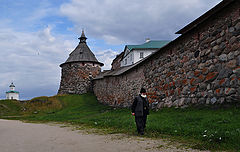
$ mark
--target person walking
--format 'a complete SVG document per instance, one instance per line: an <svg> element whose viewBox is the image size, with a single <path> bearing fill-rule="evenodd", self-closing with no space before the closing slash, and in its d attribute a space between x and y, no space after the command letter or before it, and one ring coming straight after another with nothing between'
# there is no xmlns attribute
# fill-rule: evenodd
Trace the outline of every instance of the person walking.
<svg viewBox="0 0 240 152"><path fill-rule="evenodd" d="M147 116L148 114L149 116L149 102L146 95L146 90L143 88L141 88L140 93L137 97L135 97L134 101L131 107L133 117L134 116L135 116L135 120L138 133L139 134L144 135L144 130L146 126Z"/></svg>

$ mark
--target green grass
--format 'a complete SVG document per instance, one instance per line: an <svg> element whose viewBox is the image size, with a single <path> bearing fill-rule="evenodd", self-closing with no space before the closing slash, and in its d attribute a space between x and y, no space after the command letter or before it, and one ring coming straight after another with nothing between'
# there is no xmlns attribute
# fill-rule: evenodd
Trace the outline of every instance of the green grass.
<svg viewBox="0 0 240 152"><path fill-rule="evenodd" d="M18 101L14 100L0 100L0 118L1 116L20 115L21 109L22 108L20 103Z"/></svg>
<svg viewBox="0 0 240 152"><path fill-rule="evenodd" d="M235 107L209 109L211 108L190 108L182 109L168 108L157 111L151 111L148 117L146 132L145 136L154 138L165 137L172 139L174 141L179 141L182 143L189 145L194 148L213 150L224 150L235 151L240 150L240 109ZM7 118L3 116L15 116L17 115L22 116L14 118L12 117L7 119L19 119L23 120L47 122L49 121L70 123L75 125L84 126L92 128L97 128L108 133L123 133L131 135L136 135L136 131L134 119L131 115L130 110L125 108L121 109L117 109L104 105L98 103L95 96L91 94L86 94L82 95L69 95L65 96L43 97L35 98L25 103L21 104L15 101L0 101L0 118Z"/></svg>
<svg viewBox="0 0 240 152"><path fill-rule="evenodd" d="M195 148L203 149L228 150L240 150L240 110L236 108L222 109L215 110L207 108L197 109L192 108L182 109L176 109L170 108L172 109L164 109L158 112L153 112L149 117L149 130L151 134L154 130L157 137L160 134L165 134L177 137L177 136L187 138L185 139L190 139L190 138L201 141L200 143L194 145Z"/></svg>

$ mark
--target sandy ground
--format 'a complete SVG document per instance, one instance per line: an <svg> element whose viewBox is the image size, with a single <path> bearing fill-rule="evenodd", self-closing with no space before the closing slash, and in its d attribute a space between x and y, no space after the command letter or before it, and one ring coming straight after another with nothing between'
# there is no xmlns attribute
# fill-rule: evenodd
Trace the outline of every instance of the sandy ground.
<svg viewBox="0 0 240 152"><path fill-rule="evenodd" d="M177 145L170 144L168 141L162 140L154 140L136 136L130 136L118 134L108 135L101 135L90 133L86 130L73 130L73 127L64 127L64 125L54 124L46 124L24 123L20 121L10 120L0 120L0 152L160 152L178 152L193 151L197 152L199 150L187 149L183 148L177 144Z"/></svg>

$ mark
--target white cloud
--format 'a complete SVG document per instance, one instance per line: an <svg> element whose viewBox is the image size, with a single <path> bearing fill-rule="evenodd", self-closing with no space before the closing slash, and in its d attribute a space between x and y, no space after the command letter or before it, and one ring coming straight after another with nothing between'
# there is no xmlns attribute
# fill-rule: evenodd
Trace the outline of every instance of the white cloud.
<svg viewBox="0 0 240 152"><path fill-rule="evenodd" d="M68 55L69 51L65 51L74 49L74 43L67 40L62 39L61 36L53 36L51 32L51 27L48 26L40 31L34 32L19 32L8 28L0 29L0 49L1 47L0 56L0 94L1 99L5 96L4 92L8 90L8 87L12 80L16 85L16 89L19 89L20 93L24 93L27 97L29 95L24 91L38 88L39 92L35 92L35 95L39 95L45 90L50 90L47 95L51 95L55 94L58 88L60 79L60 71L59 64L65 61Z"/></svg>
<svg viewBox="0 0 240 152"><path fill-rule="evenodd" d="M109 35L103 35L102 37L107 43L108 44L116 45L121 44L125 43L124 42L115 36Z"/></svg>
<svg viewBox="0 0 240 152"><path fill-rule="evenodd" d="M103 39L111 44L134 43L132 42L138 43L143 41L146 37L150 37L152 39L172 39L177 36L174 33L190 22L201 15L222 0L214 0L210 1L206 0L159 0L117 0L119 1L105 0L100 1L98 0L92 0L86 1L72 0L71 2L63 4L60 9L61 13L66 16L75 23L75 30L79 31L83 28L87 28L88 34L99 39Z"/></svg>
<svg viewBox="0 0 240 152"><path fill-rule="evenodd" d="M49 26L46 28L41 32L40 32L39 36L44 40L46 40L50 42L52 42L56 39L51 35L51 29L53 29Z"/></svg>
<svg viewBox="0 0 240 152"><path fill-rule="evenodd" d="M103 65L102 70L107 70L111 69L111 64L113 60L119 53L114 51L110 49L101 51L97 52L94 52L95 55L99 62L100 62L104 63L104 67Z"/></svg>
<svg viewBox="0 0 240 152"><path fill-rule="evenodd" d="M44 6L39 6L39 8L35 9L34 12L31 13L31 15L25 18L24 21L28 23L31 22L33 22L38 21L42 19L48 15L51 14L49 13L53 11L53 9L51 8L46 8L46 6L42 7Z"/></svg>
<svg viewBox="0 0 240 152"><path fill-rule="evenodd" d="M25 4L25 0L20 2L19 7L12 7L14 3L6 2L12 10L16 10L16 12L4 9L0 24L0 98L4 98L4 92L8 90L9 85L13 80L22 98L43 95L51 95L55 94L59 86L61 69L58 65L67 60L68 55L77 45L68 36L61 33L72 31L78 33L84 28L88 37L97 40L104 40L109 44L130 44L134 43L139 44L143 42L145 38L158 39L172 39L175 37L174 33L181 28L211 8L221 0L150 0L120 0L116 1L110 0L87 0L89 1L72 0L62 4L58 10L54 2L47 0ZM119 52L114 51L105 44L98 45L100 41L98 43L88 46L97 50L104 50L94 52L98 60L104 63L103 69L110 69L112 61ZM74 28L71 23L67 21L73 21ZM7 7L0 5L1 9ZM51 32L55 29L55 33Z"/></svg>

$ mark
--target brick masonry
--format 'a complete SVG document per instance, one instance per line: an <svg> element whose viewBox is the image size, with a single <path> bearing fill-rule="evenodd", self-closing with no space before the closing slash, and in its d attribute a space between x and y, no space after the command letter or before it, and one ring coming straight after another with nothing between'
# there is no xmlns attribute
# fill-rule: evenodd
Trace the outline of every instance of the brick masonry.
<svg viewBox="0 0 240 152"><path fill-rule="evenodd" d="M203 22L193 29L183 34L179 37L137 66L118 76L109 76L102 79L97 79L93 81L94 85L94 92L100 102L116 106L122 106L126 107L130 106L142 86L146 88L148 93L148 97L151 103L155 103L158 108L175 106L179 107L191 104L221 104L231 102L240 102L240 34L240 16L240 1L235 1L234 3L226 7Z"/></svg>

